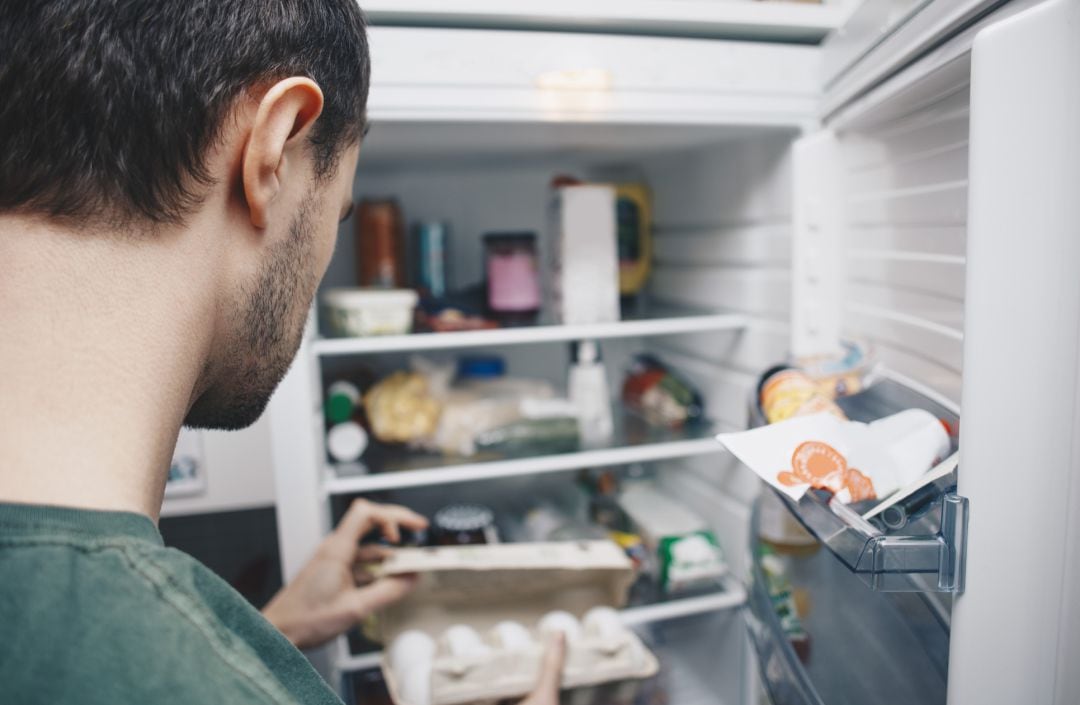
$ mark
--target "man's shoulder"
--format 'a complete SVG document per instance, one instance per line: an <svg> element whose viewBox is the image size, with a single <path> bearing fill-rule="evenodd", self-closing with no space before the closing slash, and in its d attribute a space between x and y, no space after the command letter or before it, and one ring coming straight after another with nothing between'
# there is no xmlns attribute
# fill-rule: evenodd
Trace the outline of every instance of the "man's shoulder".
<svg viewBox="0 0 1080 705"><path fill-rule="evenodd" d="M296 700L272 673L276 660L303 659L275 642L276 634L242 598L198 562L177 551L144 542L124 540L94 541L52 537L0 543L0 623L4 623L5 639L0 642L0 682L11 684L32 702L76 701L85 702L189 702L210 701L290 703Z"/></svg>

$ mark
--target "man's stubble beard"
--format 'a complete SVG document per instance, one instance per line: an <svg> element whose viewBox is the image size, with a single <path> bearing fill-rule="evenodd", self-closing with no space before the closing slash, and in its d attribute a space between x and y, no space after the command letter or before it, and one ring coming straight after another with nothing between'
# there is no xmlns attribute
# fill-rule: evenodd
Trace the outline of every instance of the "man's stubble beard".
<svg viewBox="0 0 1080 705"><path fill-rule="evenodd" d="M211 382L189 410L183 425L194 428L237 430L250 426L261 416L273 392L289 368L301 342L305 319L317 284L313 263L314 233L313 212L315 204L313 194L308 194L289 228L289 237L272 248L267 263L238 313L235 331L225 351L211 365Z"/></svg>

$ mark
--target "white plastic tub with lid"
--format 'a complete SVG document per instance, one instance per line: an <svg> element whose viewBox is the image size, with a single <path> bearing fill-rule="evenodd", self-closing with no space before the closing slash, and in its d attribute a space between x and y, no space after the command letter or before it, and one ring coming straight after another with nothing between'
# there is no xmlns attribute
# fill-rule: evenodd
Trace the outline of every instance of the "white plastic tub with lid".
<svg viewBox="0 0 1080 705"><path fill-rule="evenodd" d="M411 332L413 313L419 298L415 291L403 289L337 288L325 291L322 299L327 312L331 330L335 335L348 336L402 335Z"/></svg>

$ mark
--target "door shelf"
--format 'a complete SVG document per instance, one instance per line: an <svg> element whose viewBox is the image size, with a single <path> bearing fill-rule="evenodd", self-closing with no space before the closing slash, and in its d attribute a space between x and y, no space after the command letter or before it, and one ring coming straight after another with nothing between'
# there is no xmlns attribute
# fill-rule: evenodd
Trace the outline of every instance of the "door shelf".
<svg viewBox="0 0 1080 705"><path fill-rule="evenodd" d="M757 538L759 514L756 508L751 523L751 581L745 614L752 648L756 651L762 682L773 703L792 705L828 705L838 703L874 703L878 705L901 705L907 703L944 703L948 669L950 596L927 593L873 591L827 551L809 549L787 556L768 548Z"/></svg>
<svg viewBox="0 0 1080 705"><path fill-rule="evenodd" d="M866 520L857 512L842 503L830 501L828 493L809 492L797 503L782 497L791 512L809 532L851 571L874 590L889 592L928 591L959 593L963 591L963 554L968 500L938 485L936 489L939 504L935 511L939 528L931 533L912 535L892 535ZM955 487L955 475L941 479L941 483Z"/></svg>
<svg viewBox="0 0 1080 705"><path fill-rule="evenodd" d="M740 329L747 325L747 317L741 314L654 310L651 315L631 318L617 322L580 325L542 325L504 328L489 330L346 338L322 338L311 343L314 354L321 357L439 350L591 340L643 337Z"/></svg>
<svg viewBox="0 0 1080 705"><path fill-rule="evenodd" d="M642 419L628 415L616 420L616 430L609 447L546 455L509 457L493 453L479 454L470 458L457 458L385 447L370 449L362 462L327 466L323 489L328 495L370 492L472 481L664 460L724 452L724 448L714 437L720 430L716 424L701 422L678 429L660 429L648 426Z"/></svg>
<svg viewBox="0 0 1080 705"><path fill-rule="evenodd" d="M638 628L664 621L740 608L746 604L747 592L743 585L733 578L725 577L720 588L708 593L695 594L690 596L661 599L654 602L626 607L619 611L622 622L632 628ZM378 668L380 664L382 652L378 651L364 653L343 655L336 660L336 669L341 674Z"/></svg>
<svg viewBox="0 0 1080 705"><path fill-rule="evenodd" d="M830 492L810 489L797 503L779 492L775 492L799 523L849 570L874 590L885 592L929 592L962 593L968 505L967 499L956 494L957 470L953 470L912 494L910 500L897 503L897 507L907 504L912 507L912 519L887 526L878 517L871 522L852 507L833 500ZM923 395L884 371L882 379L860 393L837 400L851 420L867 422L910 408L925 409L944 421L949 428L958 428L959 418L955 408ZM762 423L756 404L751 404L752 424ZM952 451L956 451L955 436Z"/></svg>

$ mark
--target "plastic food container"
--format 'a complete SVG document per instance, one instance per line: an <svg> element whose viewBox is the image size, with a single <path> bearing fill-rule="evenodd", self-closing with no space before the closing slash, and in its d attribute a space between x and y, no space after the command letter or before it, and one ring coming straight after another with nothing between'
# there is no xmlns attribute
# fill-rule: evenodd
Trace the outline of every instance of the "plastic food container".
<svg viewBox="0 0 1080 705"><path fill-rule="evenodd" d="M322 296L332 334L343 336L368 336L405 334L411 331L414 311L419 297L413 290L398 289L338 288L326 291Z"/></svg>

